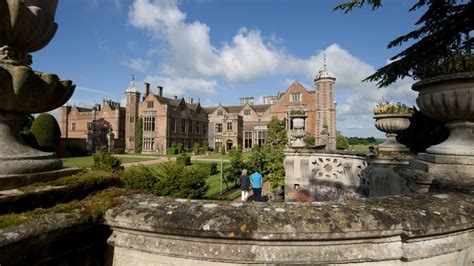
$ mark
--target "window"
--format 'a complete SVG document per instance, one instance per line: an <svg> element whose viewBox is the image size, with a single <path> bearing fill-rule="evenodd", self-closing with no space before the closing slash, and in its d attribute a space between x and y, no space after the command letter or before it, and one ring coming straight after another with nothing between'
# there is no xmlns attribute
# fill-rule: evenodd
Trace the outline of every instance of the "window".
<svg viewBox="0 0 474 266"><path fill-rule="evenodd" d="M220 123L216 123L215 126L215 133L222 133L222 124Z"/></svg>
<svg viewBox="0 0 474 266"><path fill-rule="evenodd" d="M130 117L130 123L134 123L134 117Z"/></svg>
<svg viewBox="0 0 474 266"><path fill-rule="evenodd" d="M301 100L301 93L292 93L291 96L291 102L300 102Z"/></svg>
<svg viewBox="0 0 474 266"><path fill-rule="evenodd" d="M143 130L146 131L155 131L155 117L144 117L143 120Z"/></svg>
<svg viewBox="0 0 474 266"><path fill-rule="evenodd" d="M193 122L195 121L189 120L188 121L188 131L189 133L193 133Z"/></svg>
<svg viewBox="0 0 474 266"><path fill-rule="evenodd" d="M265 144L265 141L266 131L258 131L257 134L257 138L258 144L259 146Z"/></svg>
<svg viewBox="0 0 474 266"><path fill-rule="evenodd" d="M217 115L219 116L223 116L223 111L222 110L218 110Z"/></svg>
<svg viewBox="0 0 474 266"><path fill-rule="evenodd" d="M170 131L174 133L176 132L176 122L175 118L171 118L170 121Z"/></svg>
<svg viewBox="0 0 474 266"><path fill-rule="evenodd" d="M247 148L252 148L252 132L244 132L244 148L249 149Z"/></svg>
<svg viewBox="0 0 474 266"><path fill-rule="evenodd" d="M247 116L249 116L251 114L251 110L249 109L245 109L244 111L244 115Z"/></svg>
<svg viewBox="0 0 474 266"><path fill-rule="evenodd" d="M200 133L200 126L201 126L199 121L196 121L196 127L195 128L196 132L194 133Z"/></svg>
<svg viewBox="0 0 474 266"><path fill-rule="evenodd" d="M76 123L72 123L71 126L71 130L74 131L76 130Z"/></svg>
<svg viewBox="0 0 474 266"><path fill-rule="evenodd" d="M227 131L232 131L232 122L227 122Z"/></svg>
<svg viewBox="0 0 474 266"><path fill-rule="evenodd" d="M148 101L147 103L147 107L150 108L154 108L154 102L152 101Z"/></svg>
<svg viewBox="0 0 474 266"><path fill-rule="evenodd" d="M155 148L154 138L144 138L143 141L143 148L144 150L153 151Z"/></svg>
<svg viewBox="0 0 474 266"><path fill-rule="evenodd" d="M202 126L202 132L204 136L207 134L207 125L205 122Z"/></svg>
<svg viewBox="0 0 474 266"><path fill-rule="evenodd" d="M186 121L185 119L181 119L181 132L184 133L186 132Z"/></svg>

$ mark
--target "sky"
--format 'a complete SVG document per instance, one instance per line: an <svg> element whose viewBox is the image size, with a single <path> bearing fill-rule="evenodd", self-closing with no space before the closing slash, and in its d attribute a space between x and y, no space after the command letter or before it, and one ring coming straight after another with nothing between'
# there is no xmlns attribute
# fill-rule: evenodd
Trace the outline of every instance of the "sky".
<svg viewBox="0 0 474 266"><path fill-rule="evenodd" d="M67 104L88 107L107 99L124 103L125 91L134 76L137 86L143 90L143 82L149 82L155 92L158 85L164 86L164 96L192 97L204 106L212 106L221 103L227 105L237 105L239 97L254 97L258 104L263 95L276 95L278 91L286 91L290 84L297 80L309 90L314 90L314 77L323 66L323 54L327 55L327 68L336 76L335 95L337 106L337 129L347 136L383 137L383 133L375 130L372 109L380 101L391 101L414 105L417 94L410 89L414 81L408 77L387 88L377 89L376 84L360 81L388 62L391 57L405 47L386 49L388 42L413 29L420 12L407 12L415 1L401 0L383 0L383 7L375 11L367 7L346 14L332 9L343 0L110 0L61 0L56 13L56 21L59 25L56 35L47 47L33 54L33 69L40 71L58 74L62 79L70 79L77 85L75 93Z"/></svg>

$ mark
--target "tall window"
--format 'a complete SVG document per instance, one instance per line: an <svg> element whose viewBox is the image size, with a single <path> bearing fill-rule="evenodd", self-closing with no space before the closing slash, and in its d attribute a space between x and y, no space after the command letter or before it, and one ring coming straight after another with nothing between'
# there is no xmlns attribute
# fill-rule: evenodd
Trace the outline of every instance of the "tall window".
<svg viewBox="0 0 474 266"><path fill-rule="evenodd" d="M196 127L195 128L196 132L194 133L198 133L196 134L200 133L200 126L201 126L199 121L196 121Z"/></svg>
<svg viewBox="0 0 474 266"><path fill-rule="evenodd" d="M134 121L134 117L130 117L130 123L134 123L135 119Z"/></svg>
<svg viewBox="0 0 474 266"><path fill-rule="evenodd" d="M266 131L258 131L257 134L257 138L258 144L259 146L265 144L265 141Z"/></svg>
<svg viewBox="0 0 474 266"><path fill-rule="evenodd" d="M74 131L76 130L76 123L72 123L71 126L71 130Z"/></svg>
<svg viewBox="0 0 474 266"><path fill-rule="evenodd" d="M251 110L249 109L245 109L244 111L244 115L247 116L249 116L251 112Z"/></svg>
<svg viewBox="0 0 474 266"><path fill-rule="evenodd" d="M154 108L154 102L152 101L148 101L147 103L147 107L150 108Z"/></svg>
<svg viewBox="0 0 474 266"><path fill-rule="evenodd" d="M244 132L244 148L252 148L252 132Z"/></svg>
<svg viewBox="0 0 474 266"><path fill-rule="evenodd" d="M222 133L222 123L216 123L215 126L215 133Z"/></svg>
<svg viewBox="0 0 474 266"><path fill-rule="evenodd" d="M222 116L223 115L223 111L222 110L218 110L217 114L218 116Z"/></svg>
<svg viewBox="0 0 474 266"><path fill-rule="evenodd" d="M176 122L175 118L171 118L170 121L170 131L174 133L176 132Z"/></svg>
<svg viewBox="0 0 474 266"><path fill-rule="evenodd" d="M144 150L153 151L155 148L154 138L144 138L143 141L143 148Z"/></svg>
<svg viewBox="0 0 474 266"><path fill-rule="evenodd" d="M202 126L202 132L204 136L207 134L207 125L205 122Z"/></svg>
<svg viewBox="0 0 474 266"><path fill-rule="evenodd" d="M143 120L143 130L146 131L155 131L155 117L144 117Z"/></svg>
<svg viewBox="0 0 474 266"><path fill-rule="evenodd" d="M188 131L189 133L193 133L193 121L192 120L188 120Z"/></svg>
<svg viewBox="0 0 474 266"><path fill-rule="evenodd" d="M227 131L232 131L232 122L227 122Z"/></svg>
<svg viewBox="0 0 474 266"><path fill-rule="evenodd" d="M301 93L292 93L291 96L291 102L300 102L301 100Z"/></svg>
<svg viewBox="0 0 474 266"><path fill-rule="evenodd" d="M181 132L184 133L186 132L186 119L181 119Z"/></svg>

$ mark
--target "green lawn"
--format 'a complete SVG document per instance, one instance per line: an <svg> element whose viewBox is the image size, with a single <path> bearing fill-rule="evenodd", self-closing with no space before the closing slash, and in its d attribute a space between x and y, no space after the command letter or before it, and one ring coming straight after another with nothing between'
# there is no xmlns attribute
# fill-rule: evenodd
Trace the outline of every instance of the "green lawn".
<svg viewBox="0 0 474 266"><path fill-rule="evenodd" d="M367 145L360 144L356 145L350 145L348 149L346 150L351 151L363 153L368 153L369 149L369 146L377 146L374 144Z"/></svg>
<svg viewBox="0 0 474 266"><path fill-rule="evenodd" d="M211 152L210 151L209 156L202 157L208 159L216 159L220 160L221 158L221 157L225 160L229 160L230 158L229 153L224 154L226 155L221 155L221 153L219 152ZM243 159L245 160L250 156L251 152L243 152L242 155Z"/></svg>
<svg viewBox="0 0 474 266"><path fill-rule="evenodd" d="M92 166L93 165L93 161L92 156L85 156L83 157L76 157L64 158L60 158L63 162L63 166L66 167L72 167L87 168ZM155 158L152 158L144 156L143 158L133 157L124 157L116 156L119 157L123 164L124 163L138 162L143 161L152 160Z"/></svg>

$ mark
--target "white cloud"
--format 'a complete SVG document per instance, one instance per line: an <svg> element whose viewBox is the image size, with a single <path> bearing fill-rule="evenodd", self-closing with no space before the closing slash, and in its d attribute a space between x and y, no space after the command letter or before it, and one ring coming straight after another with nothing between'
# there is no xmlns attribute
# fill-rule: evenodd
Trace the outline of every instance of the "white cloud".
<svg viewBox="0 0 474 266"><path fill-rule="evenodd" d="M134 59L130 59L124 60L120 62L121 64L129 67L132 69L143 73L147 71L151 63L149 60L147 60L140 58L132 58Z"/></svg>
<svg viewBox="0 0 474 266"><path fill-rule="evenodd" d="M236 32L232 39L217 46L211 43L211 28L201 21L186 21L187 15L178 8L177 0L134 0L128 14L128 23L132 26L146 31L159 52L150 48L151 52L160 54L160 74L148 77L148 80L156 80L165 85L165 94L168 88L175 91L169 95L183 95L187 93L198 93L215 94L218 90L217 80L224 80L230 84L253 81L272 75L280 75L284 76L301 75L311 81L323 64L323 54L327 54L329 70L333 72L336 78L336 99L338 103L337 114L340 129L347 135L357 135L357 128L353 127L354 121L363 121L373 128L372 109L375 104L383 100L401 101L413 105L416 93L409 89L413 81L409 79L402 80L388 88L377 90L375 84L360 82L375 71L374 67L366 63L338 45L333 44L307 58L299 58L288 52L284 46L284 41L273 35L266 37L257 29L250 29L243 27ZM313 86L304 85L310 90Z"/></svg>
<svg viewBox="0 0 474 266"><path fill-rule="evenodd" d="M216 94L219 87L218 82L215 80L198 79L188 78L173 77L163 76L147 76L144 81L154 84L158 84L164 88L163 91L164 96L169 97L177 96L181 98L190 95L198 96L199 97L207 95L207 96Z"/></svg>

